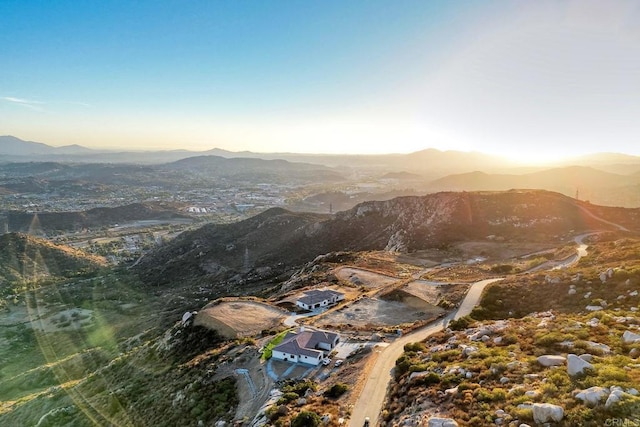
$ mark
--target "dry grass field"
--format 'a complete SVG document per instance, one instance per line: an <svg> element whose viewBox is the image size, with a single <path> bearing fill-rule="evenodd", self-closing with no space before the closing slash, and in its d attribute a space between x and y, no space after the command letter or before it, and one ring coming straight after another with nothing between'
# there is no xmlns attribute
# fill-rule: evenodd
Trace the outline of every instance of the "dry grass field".
<svg viewBox="0 0 640 427"><path fill-rule="evenodd" d="M267 304L255 301L222 301L224 302L214 303L201 310L196 317L194 325L202 325L216 330L223 336L227 338L231 338L251 336L259 334L262 330L275 328L279 326L282 320L286 317L286 313Z"/></svg>

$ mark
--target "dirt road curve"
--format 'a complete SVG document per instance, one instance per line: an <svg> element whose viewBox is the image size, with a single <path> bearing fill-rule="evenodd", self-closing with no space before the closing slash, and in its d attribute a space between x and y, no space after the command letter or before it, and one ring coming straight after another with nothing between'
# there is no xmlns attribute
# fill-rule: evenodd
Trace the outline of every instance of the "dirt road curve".
<svg viewBox="0 0 640 427"><path fill-rule="evenodd" d="M351 427L358 427L363 426L365 417L370 417L370 426L377 426L380 412L386 395L388 386L391 380L391 373L396 361L403 353L404 345L411 342L423 341L432 334L442 330L449 320L459 318L469 314L478 303L485 287L492 283L503 279L499 278L482 280L473 284L457 311L439 321L398 339L383 350L380 355L353 409L349 425ZM587 246L584 242L584 238L597 232L583 234L576 237L574 241L578 244L577 253L563 262L559 267L565 267L577 263L579 259L587 254ZM606 220L595 215L581 205L580 208L584 213L601 222L615 227L621 231L630 231L623 226Z"/></svg>
<svg viewBox="0 0 640 427"><path fill-rule="evenodd" d="M501 280L500 278L480 281L473 284L457 311L439 321L400 338L382 350L360 395L353 409L349 425L351 427L358 427L363 426L365 417L370 417L370 426L377 426L379 413L383 404L391 378L391 371L395 365L395 361L403 354L405 344L424 340L432 334L442 330L449 320L459 318L469 314L478 303L484 289L489 284Z"/></svg>

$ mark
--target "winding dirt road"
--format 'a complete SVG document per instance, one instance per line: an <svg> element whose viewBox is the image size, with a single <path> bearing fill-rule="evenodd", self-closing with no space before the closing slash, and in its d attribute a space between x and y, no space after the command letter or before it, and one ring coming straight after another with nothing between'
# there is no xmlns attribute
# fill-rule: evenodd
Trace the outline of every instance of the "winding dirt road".
<svg viewBox="0 0 640 427"><path fill-rule="evenodd" d="M380 354L352 411L349 426L354 427L363 426L365 417L370 417L370 426L377 426L379 413L385 399L388 386L392 378L391 376L396 360L404 353L404 345L413 342L422 341L431 335L444 329L451 319L457 319L469 314L478 303L485 287L491 283L502 280L502 278L484 280L474 283L470 288L464 300L456 311L438 321L404 336L398 339L385 348L380 350Z"/></svg>
<svg viewBox="0 0 640 427"><path fill-rule="evenodd" d="M400 338L385 348L380 350L380 354L353 409L349 423L349 427L356 427L363 426L365 418L369 417L371 426L377 426L381 409L384 403L388 387L392 378L392 370L395 366L395 362L403 353L405 344L413 342L423 341L431 335L444 329L451 319L456 319L468 315L479 302L484 288L490 284L502 280L501 278L483 280L475 283L471 286L465 298L457 310L440 320ZM576 254L552 266L545 263L543 269L564 268L575 264L583 257L587 255L587 246L584 242L584 238L600 232L591 232L576 236L574 240L578 246L576 250ZM629 231L627 228L596 216L584 207L580 207L586 214L601 222L615 227L621 231Z"/></svg>

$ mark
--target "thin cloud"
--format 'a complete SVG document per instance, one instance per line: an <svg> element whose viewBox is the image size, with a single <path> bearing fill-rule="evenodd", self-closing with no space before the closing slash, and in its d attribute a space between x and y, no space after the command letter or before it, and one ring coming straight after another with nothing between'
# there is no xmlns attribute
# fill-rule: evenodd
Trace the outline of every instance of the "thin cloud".
<svg viewBox="0 0 640 427"><path fill-rule="evenodd" d="M0 98L1 99L7 102L37 111L43 111L43 108L41 106L45 104L44 102L34 100L30 100L21 98L4 96Z"/></svg>

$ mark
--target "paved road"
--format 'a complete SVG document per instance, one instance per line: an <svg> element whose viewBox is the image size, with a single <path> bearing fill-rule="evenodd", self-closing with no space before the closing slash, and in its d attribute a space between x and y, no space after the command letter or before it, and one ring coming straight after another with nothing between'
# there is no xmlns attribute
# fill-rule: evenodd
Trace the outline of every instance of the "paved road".
<svg viewBox="0 0 640 427"><path fill-rule="evenodd" d="M595 215L586 208L583 206L578 206L581 210L589 216L598 221L612 226L616 228L621 231L624 231L629 232L630 230L623 226L607 220Z"/></svg>
<svg viewBox="0 0 640 427"><path fill-rule="evenodd" d="M499 278L480 281L473 284L460 306L456 311L432 324L399 338L380 352L379 356L353 409L349 423L350 427L358 427L363 426L365 417L370 417L370 426L377 426L379 413L387 393L387 388L391 380L391 373L396 361L403 353L405 344L424 340L431 335L444 329L445 325L452 319L457 319L469 314L478 303L485 287L489 284L503 279Z"/></svg>

